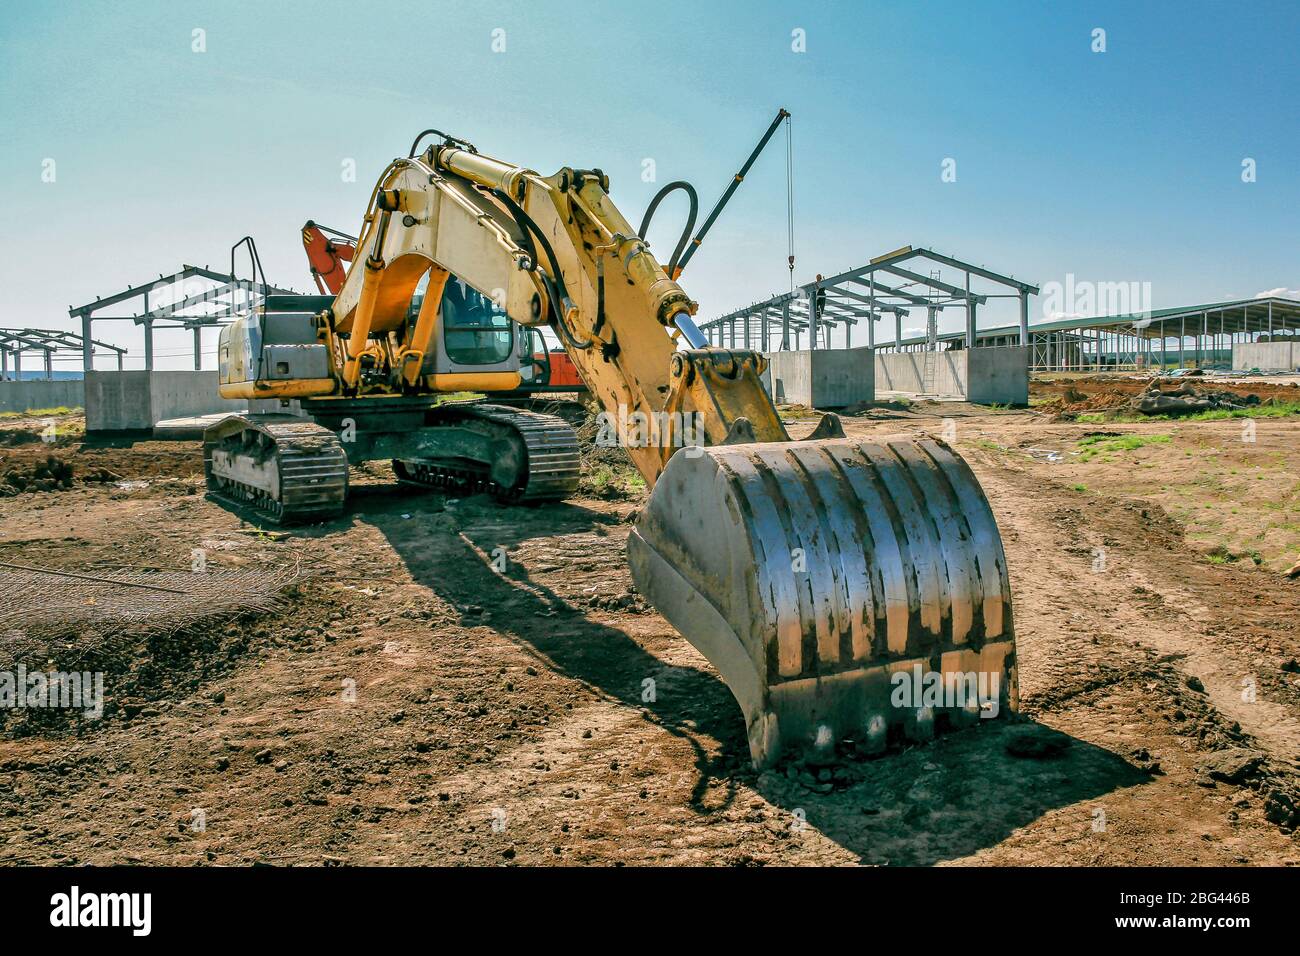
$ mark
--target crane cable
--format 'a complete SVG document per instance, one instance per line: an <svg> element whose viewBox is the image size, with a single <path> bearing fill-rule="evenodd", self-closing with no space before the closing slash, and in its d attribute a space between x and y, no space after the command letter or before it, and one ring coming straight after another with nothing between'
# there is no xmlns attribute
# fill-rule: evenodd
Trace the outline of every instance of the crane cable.
<svg viewBox="0 0 1300 956"><path fill-rule="evenodd" d="M787 184L787 229L789 280L790 292L794 290L793 272L795 265L794 238L793 164L793 157L791 116L787 115L785 122L787 141L786 162Z"/></svg>

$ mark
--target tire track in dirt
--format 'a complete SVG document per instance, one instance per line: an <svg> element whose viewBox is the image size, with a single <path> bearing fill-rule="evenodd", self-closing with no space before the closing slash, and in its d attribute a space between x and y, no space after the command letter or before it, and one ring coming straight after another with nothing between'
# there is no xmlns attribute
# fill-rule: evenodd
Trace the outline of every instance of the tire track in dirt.
<svg viewBox="0 0 1300 956"><path fill-rule="evenodd" d="M1300 717L1287 704L1258 697L1249 703L1242 699L1243 682L1257 672L1250 647L1222 636L1240 632L1240 621L1233 617L1234 609L1278 603L1277 611L1286 614L1285 591L1275 596L1263 592L1280 590L1277 582L1260 582L1258 573L1211 566L1177 539L1174 524L1158 506L1095 495L1086 497L1081 508L1061 510L1060 501L1070 493L1051 479L981 457L980 477L1001 523L1033 542L1038 557L1054 545L1061 557L1045 569L1036 559L1012 567L1012 584L1026 596L1015 601L1016 610L1030 606L1030 595L1065 591L1083 613L1073 623L1095 633L1118 633L1177 661L1181 672L1202 682L1215 707L1289 764L1300 751ZM1045 481L1054 484L1053 494L1042 493ZM1103 554L1103 567L1093 570Z"/></svg>

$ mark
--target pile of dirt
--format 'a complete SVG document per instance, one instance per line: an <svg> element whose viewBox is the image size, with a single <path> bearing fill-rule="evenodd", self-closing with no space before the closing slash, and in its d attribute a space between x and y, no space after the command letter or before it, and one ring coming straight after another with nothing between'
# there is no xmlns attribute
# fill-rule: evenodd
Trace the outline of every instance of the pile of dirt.
<svg viewBox="0 0 1300 956"><path fill-rule="evenodd" d="M1067 380L1031 380L1030 394L1033 404L1045 411L1054 412L1062 418L1071 418L1083 413L1125 408L1130 400L1144 391L1148 380L1135 377L1108 375L1095 375Z"/></svg>
<svg viewBox="0 0 1300 956"><path fill-rule="evenodd" d="M42 441L42 437L39 431L27 428L2 428L0 432L0 447L11 447L38 443Z"/></svg>
<svg viewBox="0 0 1300 956"><path fill-rule="evenodd" d="M613 423L593 401L587 407L583 420L573 423L578 438L581 469L579 492L587 496L609 500L636 499L645 494L645 484L627 452L618 440Z"/></svg>
<svg viewBox="0 0 1300 956"><path fill-rule="evenodd" d="M21 443L0 447L0 475L9 470L29 472L44 464L52 452L72 467L78 480L89 482L112 482L128 479L197 478L203 475L202 442L165 442L161 441L133 442L127 445L91 444L78 439L65 441L61 438L55 443Z"/></svg>
<svg viewBox="0 0 1300 956"><path fill-rule="evenodd" d="M1031 402L1036 408L1053 415L1056 420L1070 421L1082 414L1101 412L1135 412L1146 396L1158 398L1154 404L1167 406L1145 414L1183 414L1215 408L1247 407L1254 404L1274 402L1294 402L1300 399L1300 388L1290 383L1250 383L1249 393L1240 393L1216 384L1214 380L1203 377L1193 384L1184 377L1177 379L1148 376L1104 374L1068 379L1032 379L1030 385ZM1191 405L1180 410L1175 403L1159 401L1158 395L1191 400ZM1205 404L1198 403L1197 399L1207 399Z"/></svg>
<svg viewBox="0 0 1300 956"><path fill-rule="evenodd" d="M54 455L49 455L45 459L26 466L9 467L0 476L0 496L9 497L30 492L68 490L73 487L73 467L71 463Z"/></svg>
<svg viewBox="0 0 1300 956"><path fill-rule="evenodd" d="M242 657L283 641L271 628L277 626L287 635L283 642L298 648L322 636L322 629L302 626L319 622L323 612L304 606L303 591L311 578L296 565L262 566L241 570L215 569L199 574L189 571L150 571L77 566L75 571L39 569L7 563L0 570L0 672L101 674L106 693L101 714L79 707L0 708L0 739L104 729L100 716L130 718L173 697L193 692L203 680L236 666Z"/></svg>
<svg viewBox="0 0 1300 956"><path fill-rule="evenodd" d="M11 463L0 475L0 497L12 497L20 494L71 490L74 486L74 476L84 483L109 483L121 480L121 476L103 467L76 468L71 460L48 454L44 459L23 463Z"/></svg>

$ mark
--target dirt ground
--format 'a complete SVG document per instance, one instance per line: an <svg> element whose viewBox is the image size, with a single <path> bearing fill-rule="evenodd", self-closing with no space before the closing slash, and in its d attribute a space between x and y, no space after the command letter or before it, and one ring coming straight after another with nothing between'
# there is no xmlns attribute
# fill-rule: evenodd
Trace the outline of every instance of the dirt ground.
<svg viewBox="0 0 1300 956"><path fill-rule="evenodd" d="M1150 386L1153 380L1152 376L1139 374L1115 374L1058 373L1036 377L1030 384L1031 408L1066 416L1121 409ZM1187 387L1199 390L1228 391L1244 395L1254 394L1262 401L1289 403L1300 401L1300 377L1288 375L1253 376L1212 374L1161 378L1163 389Z"/></svg>
<svg viewBox="0 0 1300 956"><path fill-rule="evenodd" d="M1280 574L1300 553L1300 417L1261 419L1247 442L1240 420L1093 425L1056 419L1051 410L992 411L958 404L926 404L845 418L850 435L929 432L947 437L972 465L996 513L1011 569L1024 721L997 721L841 770L828 786L796 767L757 775L749 766L740 711L710 665L632 591L623 546L642 490L631 484L547 507L506 509L483 499L451 500L398 488L385 465L359 470L346 516L284 535L263 532L204 498L198 442L83 445L70 418L54 444L0 436L0 471L33 469L51 454L73 464L71 486L0 496L0 561L53 568L189 567L196 548L214 569L299 565L317 574L288 594L283 612L237 619L133 648L107 677L104 719L40 723L13 714L0 727L0 862L55 864L763 864L1170 865L1300 864L1295 812L1300 748L1299 581ZM1012 743L1029 734L1042 744L1030 755ZM1241 774L1221 766L1248 750ZM16 421L2 430L33 431L42 423ZM643 701L644 679L655 680L656 698Z"/></svg>

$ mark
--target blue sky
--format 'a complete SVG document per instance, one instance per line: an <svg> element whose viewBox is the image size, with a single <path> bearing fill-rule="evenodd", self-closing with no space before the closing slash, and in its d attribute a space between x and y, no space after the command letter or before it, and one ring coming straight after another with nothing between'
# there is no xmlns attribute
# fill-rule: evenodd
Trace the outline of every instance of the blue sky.
<svg viewBox="0 0 1300 956"><path fill-rule="evenodd" d="M229 245L247 233L256 237L271 280L306 291L310 285L297 229L307 217L354 232L374 177L428 125L472 139L482 151L548 173L563 165L599 166L611 175L613 199L635 224L659 184L686 177L710 205L781 105L793 112L797 281L841 271L903 244L928 246L1033 281L1150 282L1152 308L1231 299L1274 288L1300 289L1300 56L1300 5L1293 3L678 2L574 4L570 2L227 3L5 3L0 13L0 326L71 327L66 308L194 262L228 269ZM734 199L682 281L707 318L787 288L784 134L779 134ZM650 239L666 258L682 209L662 206ZM177 333L157 345L167 364L184 365L190 342ZM140 352L139 337L116 323L97 331ZM645 158L656 161L657 183L640 179ZM1092 52L1094 28L1106 30L1106 53ZM942 182L941 163L956 160L956 182ZM56 160L56 182L41 182L44 160ZM1256 160L1256 182L1241 181L1245 158ZM205 30L206 53L192 52L193 30ZM346 159L357 162L355 183L339 175ZM806 34L806 53L791 50L796 28ZM505 52L492 52L496 29L505 30Z"/></svg>

